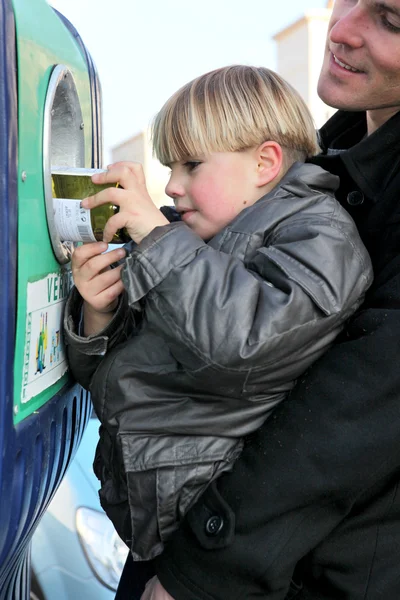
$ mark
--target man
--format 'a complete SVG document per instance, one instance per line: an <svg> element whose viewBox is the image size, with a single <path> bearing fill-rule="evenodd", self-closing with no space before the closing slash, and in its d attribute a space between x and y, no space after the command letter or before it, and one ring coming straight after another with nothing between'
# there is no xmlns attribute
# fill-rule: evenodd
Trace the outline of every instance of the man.
<svg viewBox="0 0 400 600"><path fill-rule="evenodd" d="M160 583L152 581L143 596L147 600L237 600L257 598L272 600L395 600L400 598L400 371L400 33L400 0L336 0L331 18L324 60L318 90L323 101L341 110L320 131L324 153L314 161L342 178L338 198L354 217L374 264L375 280L363 306L333 348L300 381L291 396L249 441L232 473L219 478L190 511L185 522L156 564Z"/></svg>

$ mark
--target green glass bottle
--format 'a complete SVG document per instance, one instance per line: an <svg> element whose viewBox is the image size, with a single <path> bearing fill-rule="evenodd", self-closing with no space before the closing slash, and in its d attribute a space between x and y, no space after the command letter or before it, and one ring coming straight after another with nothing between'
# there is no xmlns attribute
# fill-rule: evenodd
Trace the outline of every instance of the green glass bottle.
<svg viewBox="0 0 400 600"><path fill-rule="evenodd" d="M118 212L119 207L109 204L98 206L91 210L80 207L80 203L82 199L95 194L104 189L118 185L114 184L96 185L91 180L91 175L105 170L64 167L53 167L51 172L53 196L54 219L61 241L80 242L102 241L104 228L109 218ZM132 240L125 228L117 231L110 242L114 244L122 244Z"/></svg>

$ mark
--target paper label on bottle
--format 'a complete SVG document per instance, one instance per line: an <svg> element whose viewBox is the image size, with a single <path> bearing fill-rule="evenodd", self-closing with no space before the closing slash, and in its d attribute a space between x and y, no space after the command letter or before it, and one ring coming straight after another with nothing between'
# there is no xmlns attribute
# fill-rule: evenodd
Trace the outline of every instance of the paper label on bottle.
<svg viewBox="0 0 400 600"><path fill-rule="evenodd" d="M82 242L96 242L91 225L90 210L80 206L80 200L57 198L53 198L53 204L55 225L61 241Z"/></svg>

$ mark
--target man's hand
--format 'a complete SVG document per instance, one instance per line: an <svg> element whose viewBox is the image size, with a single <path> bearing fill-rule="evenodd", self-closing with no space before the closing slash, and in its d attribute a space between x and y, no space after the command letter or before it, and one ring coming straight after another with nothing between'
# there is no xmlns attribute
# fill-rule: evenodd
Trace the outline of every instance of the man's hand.
<svg viewBox="0 0 400 600"><path fill-rule="evenodd" d="M71 268L75 286L84 300L84 332L86 336L94 334L104 328L111 319L118 303L118 298L124 289L121 277L122 265L111 270L110 265L127 255L125 250L120 248L104 254L108 244L95 242L83 245L75 249L72 255Z"/></svg>
<svg viewBox="0 0 400 600"><path fill-rule="evenodd" d="M144 592L141 597L141 600L174 600L163 587L159 581L157 576L154 576L147 584Z"/></svg>
<svg viewBox="0 0 400 600"><path fill-rule="evenodd" d="M119 207L119 212L108 220L103 233L103 240L109 243L117 230L125 227L133 240L139 244L155 227L165 225L169 222L155 205L149 195L146 186L142 165L138 163L128 162L119 162L109 166L107 172L95 174L91 177L94 184L119 183L121 187L110 187L82 201L82 206L90 209L103 204L110 203Z"/></svg>

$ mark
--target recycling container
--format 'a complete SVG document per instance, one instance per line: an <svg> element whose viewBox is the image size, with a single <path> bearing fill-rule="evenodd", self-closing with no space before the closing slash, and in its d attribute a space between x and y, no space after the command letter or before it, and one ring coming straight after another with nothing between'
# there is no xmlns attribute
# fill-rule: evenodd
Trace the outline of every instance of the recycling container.
<svg viewBox="0 0 400 600"><path fill-rule="evenodd" d="M62 15L50 7L45 0L0 0L0 600L28 600L30 584L29 567L29 544L36 526L57 488L77 448L91 412L90 395L72 380L67 364L62 332L62 314L71 283L70 261L72 246L58 239L52 223L51 192L51 165L93 168L102 167L101 92L98 77L90 55L76 30Z"/></svg>

